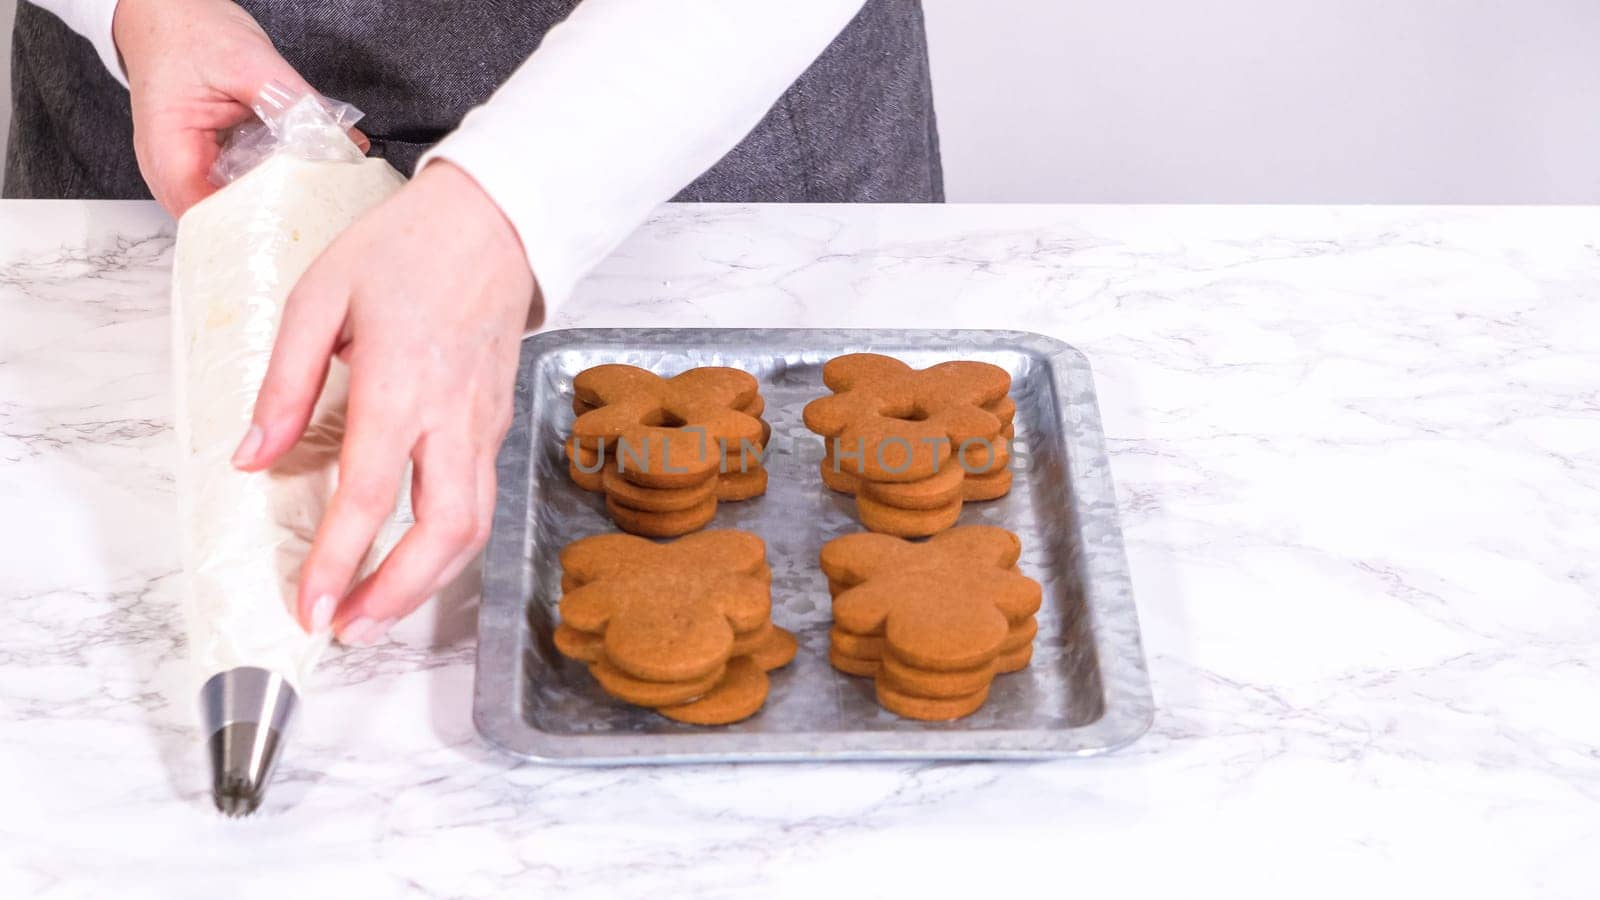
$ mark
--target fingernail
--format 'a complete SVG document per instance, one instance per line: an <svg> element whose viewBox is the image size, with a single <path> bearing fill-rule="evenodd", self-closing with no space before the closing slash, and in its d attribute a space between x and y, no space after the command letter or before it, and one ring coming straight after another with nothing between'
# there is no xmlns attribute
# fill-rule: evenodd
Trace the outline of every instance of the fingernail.
<svg viewBox="0 0 1600 900"><path fill-rule="evenodd" d="M232 464L237 467L249 464L259 451L264 439L264 432L258 425L252 424L242 439L231 459Z"/></svg>
<svg viewBox="0 0 1600 900"><path fill-rule="evenodd" d="M325 632L330 626L337 604L336 598L331 595L323 595L314 602L311 619L311 632Z"/></svg>
<svg viewBox="0 0 1600 900"><path fill-rule="evenodd" d="M365 617L360 617L347 624L340 635L340 642L352 646L370 646L380 641L394 624L393 618L375 621Z"/></svg>

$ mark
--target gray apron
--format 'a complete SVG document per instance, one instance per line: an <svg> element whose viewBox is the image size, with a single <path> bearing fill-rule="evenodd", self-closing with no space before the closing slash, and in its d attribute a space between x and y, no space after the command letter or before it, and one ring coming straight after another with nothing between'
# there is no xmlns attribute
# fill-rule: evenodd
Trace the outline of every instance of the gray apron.
<svg viewBox="0 0 1600 900"><path fill-rule="evenodd" d="M941 201L943 188L920 0L869 0L859 14L737 147L674 198L686 201L768 202ZM545 32L571 12L579 0L413 0L400 4L358 0L334 4L289 0L242 0L286 58L319 92L354 104L367 114L359 126L371 137L374 151L408 174L421 154L453 128L470 108L483 102L537 46ZM13 115L4 182L6 198L146 198L150 195L137 170L127 92L112 79L89 43L48 13L24 1L17 9L12 60ZM532 122L527 140L560 140L560 136L540 135Z"/></svg>

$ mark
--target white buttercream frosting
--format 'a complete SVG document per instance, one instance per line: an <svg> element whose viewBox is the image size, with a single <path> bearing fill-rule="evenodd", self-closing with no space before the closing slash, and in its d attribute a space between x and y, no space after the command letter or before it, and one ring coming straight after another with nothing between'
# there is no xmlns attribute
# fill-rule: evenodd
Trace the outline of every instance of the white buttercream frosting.
<svg viewBox="0 0 1600 900"><path fill-rule="evenodd" d="M404 179L384 161L339 162L315 161L280 152L187 212L179 221L172 287L176 421L181 457L178 468L186 608L192 657L201 675L244 664L277 670L300 685L327 644L328 634L307 635L290 614L301 567L336 481L347 388L346 366L335 359L305 438L268 472L245 473L234 468L229 459L249 426L255 397L265 375L285 299L297 280L322 250L362 212L399 189Z"/></svg>

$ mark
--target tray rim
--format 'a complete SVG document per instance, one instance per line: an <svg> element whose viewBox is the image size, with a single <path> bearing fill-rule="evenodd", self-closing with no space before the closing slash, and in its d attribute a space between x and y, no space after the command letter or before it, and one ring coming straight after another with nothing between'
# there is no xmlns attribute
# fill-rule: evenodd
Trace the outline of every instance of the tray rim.
<svg viewBox="0 0 1600 900"><path fill-rule="evenodd" d="M516 584L518 567L489 564L513 552L513 562L529 549L531 515L501 514L512 482L521 482L521 497L530 496L536 466L531 453L515 470L504 452L497 461L500 495L485 558L474 675L473 718L476 729L493 747L531 762L570 766L898 760L1034 760L1102 755L1128 745L1144 734L1154 721L1154 705L1091 366L1086 356L1068 343L1043 334L1017 330L846 329L697 327L693 328L577 328L546 331L525 338L520 349L514 417L504 447L530 434L532 406L524 377L542 356L578 345L616 348L690 346L714 338L719 346L801 346L809 352L857 352L874 345L910 347L959 344L974 349L1024 350L1049 359L1052 388L1058 398L1068 396L1068 373L1087 395L1067 436L1073 488L1070 498L1082 530L1085 505L1103 506L1096 554L1084 554L1085 594L1107 708L1096 721L1074 728L983 731L997 746L984 748L923 746L901 748L832 746L841 736L915 734L921 736L973 734L950 731L786 732L783 737L800 749L665 750L647 745L719 737L748 740L751 736L707 731L673 735L553 734L530 727L522 717L521 629L526 628L526 598ZM1125 601L1118 604L1091 586L1115 580Z"/></svg>

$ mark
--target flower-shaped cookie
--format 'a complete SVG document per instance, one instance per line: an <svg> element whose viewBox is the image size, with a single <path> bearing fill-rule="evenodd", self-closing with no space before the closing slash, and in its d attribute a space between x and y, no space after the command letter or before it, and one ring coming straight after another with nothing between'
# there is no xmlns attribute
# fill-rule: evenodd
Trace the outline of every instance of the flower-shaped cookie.
<svg viewBox="0 0 1600 900"><path fill-rule="evenodd" d="M726 453L738 468L738 456L746 447L761 448L769 432L759 415L763 408L755 378L746 372L726 367L701 367L667 379L633 366L609 363L580 372L574 379L574 410L578 412L568 450L576 462L591 464L597 456L629 481L651 489L695 488L720 471Z"/></svg>
<svg viewBox="0 0 1600 900"><path fill-rule="evenodd" d="M821 566L835 589L833 619L837 628L856 636L880 636L891 653L912 666L939 671L970 669L998 658L1014 623L1025 623L1041 606L1041 586L1015 569L1021 544L1013 533L993 526L966 526L946 531L920 544L873 532L848 535L824 545Z"/></svg>
<svg viewBox="0 0 1600 900"><path fill-rule="evenodd" d="M834 358L823 366L823 381L835 394L812 401L803 409L806 426L827 439L830 458L837 454L841 468L870 481L894 483L920 481L938 473L965 444L970 454L979 452L975 445L1002 441L1015 407L1007 398L1011 380L1005 369L983 362L951 361L919 371L896 359L875 354L859 353Z"/></svg>
<svg viewBox="0 0 1600 900"><path fill-rule="evenodd" d="M849 674L875 677L878 700L894 712L912 718L940 720L967 715L982 706L994 675L1024 668L1031 658L1041 586L1016 570L1021 544L1011 532L989 526L966 526L942 533L921 544L882 534L862 533L839 538L824 546L820 560L833 594L833 628L830 632L830 660L834 667Z"/></svg>
<svg viewBox="0 0 1600 900"><path fill-rule="evenodd" d="M555 634L556 648L565 655L584 661L606 694L651 709L678 722L701 725L727 724L755 714L765 702L769 688L768 671L788 664L797 652L794 636L770 622L770 573L762 541L752 534L713 530L663 545L626 535L606 534L578 540L563 550L562 621Z"/></svg>
<svg viewBox="0 0 1600 900"><path fill-rule="evenodd" d="M657 543L628 535L608 534L582 539L566 547L561 554L564 583L571 585L560 601L561 628L597 637L605 660L628 677L655 682L684 682L707 676L729 661L739 635L755 634L770 623L770 576L766 570L764 545L758 537L742 532L721 530L698 533L669 543Z"/></svg>

